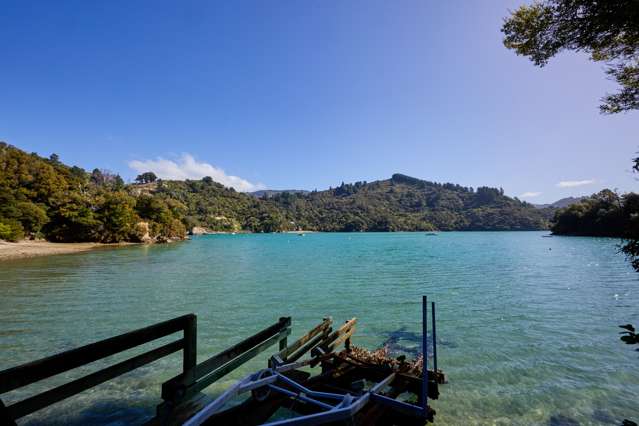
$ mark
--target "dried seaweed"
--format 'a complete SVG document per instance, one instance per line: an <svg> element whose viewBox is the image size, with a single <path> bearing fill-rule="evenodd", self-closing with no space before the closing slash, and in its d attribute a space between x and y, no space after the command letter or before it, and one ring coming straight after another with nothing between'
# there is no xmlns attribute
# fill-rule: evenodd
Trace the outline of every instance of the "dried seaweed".
<svg viewBox="0 0 639 426"><path fill-rule="evenodd" d="M379 366L389 368L394 371L413 375L421 377L423 365L423 356L420 354L417 358L407 361L405 356L391 357L389 348L387 345L383 347L372 351L364 348L353 346L349 351L345 351L340 354L360 363L375 366Z"/></svg>

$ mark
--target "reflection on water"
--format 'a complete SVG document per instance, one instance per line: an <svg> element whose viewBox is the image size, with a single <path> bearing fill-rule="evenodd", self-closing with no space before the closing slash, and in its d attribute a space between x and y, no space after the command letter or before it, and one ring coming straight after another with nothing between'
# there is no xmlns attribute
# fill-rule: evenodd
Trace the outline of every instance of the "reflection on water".
<svg viewBox="0 0 639 426"><path fill-rule="evenodd" d="M617 252L615 240L587 238L542 238L538 232L506 233L443 233L431 238L420 233L360 234L258 235L204 236L185 243L146 247L131 247L0 263L0 369L190 312L198 314L198 357L200 361L285 315L293 316L293 338L331 314L337 323L356 315L360 319L354 343L372 348L387 344L395 352L417 353L420 343L420 295L425 294L438 303L438 359L450 379L436 404L438 424L505 424L582 425L619 424L622 418L639 418L636 396L639 392L638 354L618 340L617 324L639 323L639 277ZM177 354L113 380L24 419L26 424L119 424L140 423L152 416L159 401L161 383L179 372L181 355ZM104 366L104 362L1 396L8 403ZM215 395L247 372L265 365L266 353L206 390ZM111 363L140 352L133 351L107 360Z"/></svg>

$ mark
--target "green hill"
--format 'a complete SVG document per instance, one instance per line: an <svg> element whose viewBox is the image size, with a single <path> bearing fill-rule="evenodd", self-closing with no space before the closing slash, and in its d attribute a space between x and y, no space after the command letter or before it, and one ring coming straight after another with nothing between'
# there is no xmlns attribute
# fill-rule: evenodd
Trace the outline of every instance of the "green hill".
<svg viewBox="0 0 639 426"><path fill-rule="evenodd" d="M353 184L342 184L337 188L305 194L280 193L268 199L280 208L288 220L295 222L295 226L305 229L325 231L417 231L438 229L443 230L530 230L545 229L547 225L543 212L529 204L505 196L502 189L483 187L475 189L449 183L442 184L422 180L396 173L391 179L372 182L357 182Z"/></svg>
<svg viewBox="0 0 639 426"><path fill-rule="evenodd" d="M577 202L557 211L554 217L551 230L557 235L616 237L630 239L636 239L639 234L639 194L631 193L620 195L608 189L605 189L588 197L583 197Z"/></svg>
<svg viewBox="0 0 639 426"><path fill-rule="evenodd" d="M64 165L55 154L47 159L0 142L0 239L15 240L27 237L42 237L52 241L161 241L184 238L188 229L199 226L218 231L274 232L295 229L326 231L392 231L445 230L530 230L546 228L545 212L506 196L501 189L482 187L475 190L450 183L440 184L397 174L390 179L368 183L343 184L325 191L293 192L270 191L260 198L227 188L207 177L200 180L172 181L147 181L145 174L144 184L125 184L120 177L107 171L95 169L90 173L78 167Z"/></svg>
<svg viewBox="0 0 639 426"><path fill-rule="evenodd" d="M90 173L78 167L70 167L61 163L55 154L48 159L43 158L34 153L30 154L0 141L0 239L17 240L26 237L43 237L52 241L66 242L89 241L110 242L171 239L184 237L186 232L182 217L187 208L175 200L164 199L153 194L134 195L119 176L97 169Z"/></svg>

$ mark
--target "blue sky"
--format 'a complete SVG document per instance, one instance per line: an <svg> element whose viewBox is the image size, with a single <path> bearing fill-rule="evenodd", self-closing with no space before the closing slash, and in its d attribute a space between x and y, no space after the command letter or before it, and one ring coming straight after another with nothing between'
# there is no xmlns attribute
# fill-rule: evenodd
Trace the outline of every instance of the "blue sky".
<svg viewBox="0 0 639 426"><path fill-rule="evenodd" d="M107 2L0 0L0 94L0 140L47 156L54 151L66 162L87 168L107 168L131 180L137 169L152 168L164 175L193 177L205 173L240 189L275 188L322 189L348 181L384 179L397 172L435 181L449 181L468 186L501 186L511 196L527 195L528 202L548 202L569 195L588 194L605 187L628 191L637 187L630 160L638 149L639 113L603 117L597 110L599 98L616 87L605 78L601 66L578 54L563 54L541 70L501 45L501 19L521 1L281 1L275 2L157 1L111 1Z"/></svg>

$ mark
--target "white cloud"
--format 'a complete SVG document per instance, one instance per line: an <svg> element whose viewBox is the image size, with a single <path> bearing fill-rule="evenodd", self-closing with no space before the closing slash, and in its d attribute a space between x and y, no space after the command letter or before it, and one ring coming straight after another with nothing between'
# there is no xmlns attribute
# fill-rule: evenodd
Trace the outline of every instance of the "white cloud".
<svg viewBox="0 0 639 426"><path fill-rule="evenodd" d="M581 186L588 185L595 183L597 181L594 179L587 179L585 180L561 181L556 185L557 187L564 188L568 188L577 187Z"/></svg>
<svg viewBox="0 0 639 426"><path fill-rule="evenodd" d="M264 189L264 185L259 183L255 184L239 177L226 174L223 170L205 162L198 162L191 154L185 153L176 161L168 160L160 157L153 159L140 161L140 160L129 161L128 166L139 173L151 171L155 173L161 179L183 180L188 179L200 179L206 176L210 176L214 181L228 187L231 187L239 191L246 192Z"/></svg>
<svg viewBox="0 0 639 426"><path fill-rule="evenodd" d="M518 197L523 198L530 198L537 197L543 193L540 192L524 192Z"/></svg>

